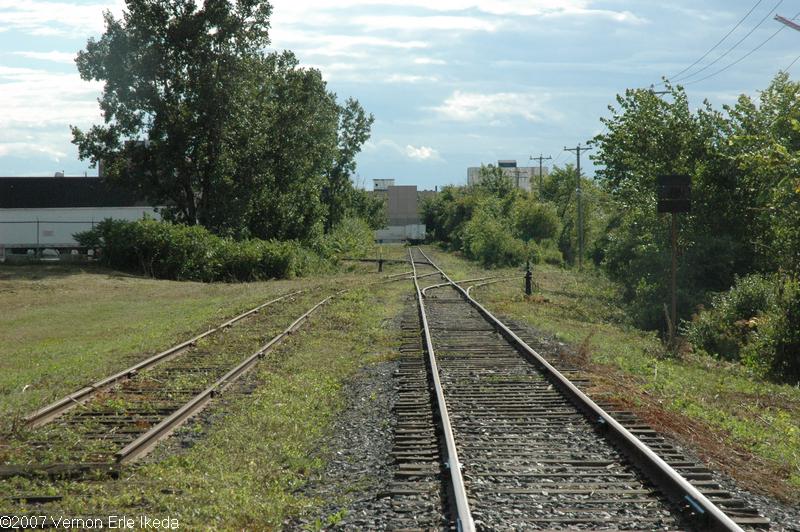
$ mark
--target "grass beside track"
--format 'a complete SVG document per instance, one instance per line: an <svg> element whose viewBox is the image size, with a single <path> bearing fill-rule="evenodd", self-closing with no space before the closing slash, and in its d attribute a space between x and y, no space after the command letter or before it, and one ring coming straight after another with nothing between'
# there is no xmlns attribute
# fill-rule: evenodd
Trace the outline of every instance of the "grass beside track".
<svg viewBox="0 0 800 532"><path fill-rule="evenodd" d="M0 484L0 491L11 493L59 494L65 498L46 511L60 515L124 515L178 518L182 529L268 530L281 528L285 520L306 513L313 516L324 502L311 499L297 490L312 476L322 471L328 451L320 446L332 420L344 406L341 390L345 382L360 366L390 358L399 346L399 332L388 323L400 313L404 296L411 292L410 281L369 285L364 281L377 279L372 266L359 273L287 282L246 285L199 285L135 279L135 286L165 283L162 289L192 294L192 302L200 308L208 308L215 321L221 301L238 297L241 305L276 290L282 293L299 285L324 284L328 294L335 288L356 287L319 310L303 327L256 366L246 380L257 385L249 395L226 394L209 411L210 418L186 426L181 441L193 440L193 446L183 450L175 440L156 450L142 465L126 470L121 481L73 482L44 482L20 479ZM76 274L96 278L79 280L83 283L105 283L108 272ZM280 317L286 326L303 311L295 308ZM384 275L406 271L404 265L386 266ZM118 289L118 299L123 302L132 296L127 289ZM28 511L20 504L9 511L18 514ZM214 303L199 300L211 298L207 291L219 298ZM149 293L153 297L160 291L153 287ZM97 339L95 349L104 342ZM202 323L206 313L196 321Z"/></svg>
<svg viewBox="0 0 800 532"><path fill-rule="evenodd" d="M354 282L366 272L375 277L373 265L347 264L348 274L253 283L211 284L155 280L92 267L50 265L0 266L0 416L0 438L19 424L24 415L79 388L132 365L148 356L183 341L265 301L299 289L316 290L321 287ZM385 265L386 274L404 271L401 265Z"/></svg>
<svg viewBox="0 0 800 532"><path fill-rule="evenodd" d="M493 312L526 322L572 346L592 373L597 392L629 405L650 423L692 445L716 468L726 470L750 489L771 494L789 502L800 502L800 388L776 384L753 377L744 367L688 353L678 357L668 357L656 335L629 326L615 286L600 273L590 270L583 273L544 265L534 267L534 280L539 288L530 299L524 296L522 279L473 289L471 294ZM455 280L493 275L523 275L522 269L484 270L474 263L427 247L432 257Z"/></svg>

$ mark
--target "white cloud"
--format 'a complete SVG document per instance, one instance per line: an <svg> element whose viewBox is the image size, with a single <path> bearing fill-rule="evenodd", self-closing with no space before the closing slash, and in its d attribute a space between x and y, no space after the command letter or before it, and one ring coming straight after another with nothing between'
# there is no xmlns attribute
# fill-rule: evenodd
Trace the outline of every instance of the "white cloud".
<svg viewBox="0 0 800 532"><path fill-rule="evenodd" d="M363 35L326 34L281 27L276 27L271 33L273 45L278 48L289 48L305 50L316 50L316 54L324 51L326 55L345 55L354 49L368 48L413 49L425 48L429 46L428 42L417 40L408 40L394 39Z"/></svg>
<svg viewBox="0 0 800 532"><path fill-rule="evenodd" d="M419 8L439 12L462 12L468 10L476 10L486 14L504 16L532 16L553 15L598 16L624 22L633 22L639 18L628 11L618 11L603 9L592 9L591 6L597 2L593 0L438 0L434 2L427 0L339 0L333 9L362 8L373 6L392 6L404 8ZM306 0L299 2L292 0L273 0L275 18L299 22L307 21L308 13L330 12L331 4L329 0Z"/></svg>
<svg viewBox="0 0 800 532"><path fill-rule="evenodd" d="M406 145L405 152L408 158L419 161L430 160L441 160L438 151L433 148L425 146L416 147L411 145Z"/></svg>
<svg viewBox="0 0 800 532"><path fill-rule="evenodd" d="M482 120L492 124L499 125L503 123L501 119L519 117L532 122L540 122L546 118L551 119L555 117L552 111L545 109L544 105L550 98L548 94L526 93L509 93L505 92L489 94L456 91L442 103L443 104L433 109L444 118L457 121L467 121Z"/></svg>
<svg viewBox="0 0 800 532"><path fill-rule="evenodd" d="M427 65L444 65L448 63L442 59L438 59L427 57L418 57L413 60L414 64Z"/></svg>
<svg viewBox="0 0 800 532"><path fill-rule="evenodd" d="M388 83L411 83L430 82L434 82L438 81L438 78L434 76L424 76L404 74L393 74L383 80Z"/></svg>
<svg viewBox="0 0 800 532"><path fill-rule="evenodd" d="M43 156L57 160L66 156L65 149L71 138L69 125L86 126L101 119L96 99L101 89L101 83L82 81L77 73L55 73L37 69L7 67L0 65L0 93L3 97L0 101L0 155Z"/></svg>
<svg viewBox="0 0 800 532"><path fill-rule="evenodd" d="M31 0L26 1L14 0L0 0L0 28L7 30L14 30L33 35L42 36L59 36L80 37L101 34L104 28L103 15L103 10L110 10L117 16L120 12L125 3L121 0L114 0L89 4Z"/></svg>
<svg viewBox="0 0 800 532"><path fill-rule="evenodd" d="M77 54L73 53L56 51L45 52L25 51L18 51L14 52L11 52L12 54L32 59L73 65Z"/></svg>
<svg viewBox="0 0 800 532"><path fill-rule="evenodd" d="M397 30L416 31L446 31L461 30L494 32L501 26L500 22L484 18L461 16L407 16L387 15L358 16L352 21L356 24L363 26L367 29L373 31Z"/></svg>

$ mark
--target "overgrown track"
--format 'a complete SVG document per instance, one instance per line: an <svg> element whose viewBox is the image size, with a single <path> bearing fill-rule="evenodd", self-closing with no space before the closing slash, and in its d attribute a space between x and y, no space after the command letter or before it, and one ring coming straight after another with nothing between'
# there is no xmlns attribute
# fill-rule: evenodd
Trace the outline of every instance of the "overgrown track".
<svg viewBox="0 0 800 532"><path fill-rule="evenodd" d="M116 472L121 464L136 460L151 450L155 444L203 408L217 394L223 391L294 331L316 310L330 300L332 295L318 302L249 356L236 347L237 335L225 339L214 337L198 345L181 344L181 356L166 357L156 366L146 371L123 372L125 377L86 398L84 402L41 427L28 431L10 444L16 447L12 456L23 457L23 464L0 466L0 477L49 475L62 477L80 475L90 472ZM242 333L249 330L252 337L262 337L264 324L254 320L239 320L256 313L252 311L234 319L240 324L233 330ZM221 342L216 346L212 345L215 340Z"/></svg>
<svg viewBox="0 0 800 532"><path fill-rule="evenodd" d="M250 317L267 307L288 298L299 295L302 291L296 291L266 302L234 317L217 326L191 338L119 372L87 386L28 415L25 419L26 426L32 429L46 424L71 409L87 401L110 387L127 379L134 377L140 372L179 356L187 352L201 340L226 329L246 318Z"/></svg>
<svg viewBox="0 0 800 532"><path fill-rule="evenodd" d="M413 271L435 402L434 413L439 422L441 460L449 466L448 484L451 517L459 529L606 529L669 530L687 528L730 530L768 524L767 520L716 484L707 470L687 460L627 412L605 412L544 359L436 267L420 249L410 250ZM437 271L446 282L423 292L418 279L429 270Z"/></svg>

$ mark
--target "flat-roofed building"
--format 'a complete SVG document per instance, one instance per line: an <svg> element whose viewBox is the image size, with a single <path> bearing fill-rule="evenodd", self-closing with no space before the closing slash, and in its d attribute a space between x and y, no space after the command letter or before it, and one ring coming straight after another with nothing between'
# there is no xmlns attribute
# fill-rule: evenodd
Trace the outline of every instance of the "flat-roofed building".
<svg viewBox="0 0 800 532"><path fill-rule="evenodd" d="M0 177L0 258L10 253L26 254L27 250L54 249L71 249L78 245L73 235L91 228L97 223L107 218L129 220L141 219L146 216L156 219L160 218L157 207L137 197L130 191L111 184L104 179L95 177L65 177L60 173L53 177Z"/></svg>
<svg viewBox="0 0 800 532"><path fill-rule="evenodd" d="M374 194L385 194L388 223L387 227L376 231L376 240L380 242L387 242L420 241L425 239L426 228L421 219L420 212L420 204L423 199L437 192L433 191L418 191L416 185L391 185L387 186L386 192L375 189Z"/></svg>
<svg viewBox="0 0 800 532"><path fill-rule="evenodd" d="M539 167L523 167L517 166L516 160L499 160L497 165L502 171L505 176L511 178L516 187L528 191L532 191L532 183L538 179L539 175ZM482 167L469 167L467 170L467 183L470 187L481 182L482 177L480 173ZM543 175L548 175L548 167L543 167Z"/></svg>

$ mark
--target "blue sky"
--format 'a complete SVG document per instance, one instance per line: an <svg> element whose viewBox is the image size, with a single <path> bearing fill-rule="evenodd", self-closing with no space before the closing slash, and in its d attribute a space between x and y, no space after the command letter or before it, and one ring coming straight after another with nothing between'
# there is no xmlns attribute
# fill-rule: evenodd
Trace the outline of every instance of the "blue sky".
<svg viewBox="0 0 800 532"><path fill-rule="evenodd" d="M502 0L275 0L271 34L273 48L294 50L305 65L317 67L340 98L355 96L376 119L372 136L359 158L357 180L371 189L371 178L395 178L399 184L417 184L424 188L466 181L466 167L508 158L527 163L529 155L552 155L560 166L575 159L562 148L586 141L601 129L599 118L625 88L648 86L689 66L735 26L757 1ZM72 60L90 37L102 34L102 9L120 14L125 2L0 0L0 175L51 175L59 169L73 175L96 172L79 160L67 126L86 126L101 119L96 102L100 85L81 81ZM786 28L746 59L709 79L700 80L744 56L782 26L771 18L775 12L790 19L800 12L800 0L762 0L738 29L692 71L701 69L743 38L738 47L685 83L695 106L707 98L717 106L734 101L741 92L753 95L800 55L800 32ZM795 79L800 75L800 60L789 71ZM583 159L590 175L593 166ZM765 17L760 27L745 37Z"/></svg>

